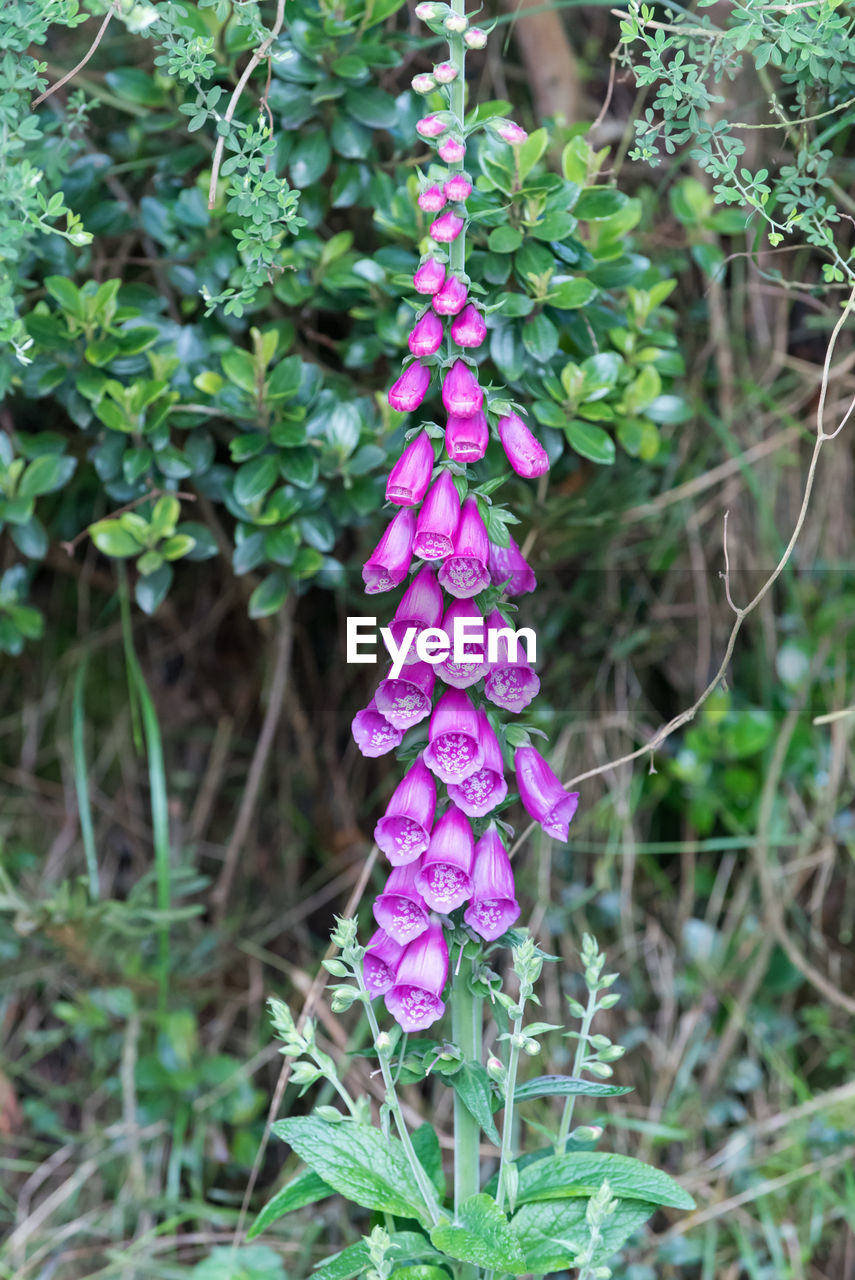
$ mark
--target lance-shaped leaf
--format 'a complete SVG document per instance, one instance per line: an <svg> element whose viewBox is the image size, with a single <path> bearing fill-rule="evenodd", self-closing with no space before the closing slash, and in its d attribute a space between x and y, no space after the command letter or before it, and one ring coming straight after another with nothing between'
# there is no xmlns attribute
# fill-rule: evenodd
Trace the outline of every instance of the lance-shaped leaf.
<svg viewBox="0 0 855 1280"><path fill-rule="evenodd" d="M586 1221L587 1199L581 1199L523 1205L513 1217L512 1224L524 1256L526 1272L540 1275L571 1269L577 1255L589 1239L590 1231ZM593 1260L593 1266L604 1265L625 1242L654 1212L655 1204L637 1200L628 1200L618 1204L616 1210L602 1223L600 1241Z"/></svg>
<svg viewBox="0 0 855 1280"><path fill-rule="evenodd" d="M310 1168L302 1171L276 1193L268 1203L260 1212L247 1233L247 1240L254 1239L263 1232L275 1221L287 1213L303 1207L335 1194L334 1190Z"/></svg>
<svg viewBox="0 0 855 1280"><path fill-rule="evenodd" d="M367 1242L363 1238L325 1261L312 1275L311 1280L349 1280L368 1269L371 1263ZM442 1258L424 1237L415 1232L391 1233L390 1239L393 1246L389 1256L396 1263L410 1261L416 1262L425 1259L433 1262Z"/></svg>
<svg viewBox="0 0 855 1280"><path fill-rule="evenodd" d="M544 1075L532 1079L518 1086L514 1094L515 1102L522 1102L538 1097L580 1095L598 1097L622 1095L632 1091L631 1087L617 1086L570 1076L554 1075Z"/></svg>
<svg viewBox="0 0 855 1280"><path fill-rule="evenodd" d="M439 1249L450 1257L485 1268L522 1274L527 1270L519 1243L505 1216L491 1196L479 1194L466 1199L460 1207L454 1223L441 1223L431 1231L431 1241Z"/></svg>
<svg viewBox="0 0 855 1280"><path fill-rule="evenodd" d="M478 1123L490 1141L497 1145L501 1145L501 1138L493 1118L493 1092L490 1077L481 1063L469 1062L463 1064L455 1074L447 1077L447 1083L453 1087L469 1113Z"/></svg>
<svg viewBox="0 0 855 1280"><path fill-rule="evenodd" d="M613 1153L573 1152L537 1161L521 1170L517 1204L593 1195L606 1179L616 1198L644 1200L654 1204L689 1210L695 1207L692 1197L673 1179L662 1171L633 1158Z"/></svg>

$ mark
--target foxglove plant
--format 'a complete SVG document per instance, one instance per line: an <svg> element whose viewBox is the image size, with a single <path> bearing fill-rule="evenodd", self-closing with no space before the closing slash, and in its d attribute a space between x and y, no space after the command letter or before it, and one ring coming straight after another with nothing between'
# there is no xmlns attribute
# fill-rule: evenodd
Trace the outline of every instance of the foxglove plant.
<svg viewBox="0 0 855 1280"><path fill-rule="evenodd" d="M386 498L400 509L362 570L367 594L392 591L413 573L389 624L392 667L352 726L361 753L378 757L404 744L401 756L413 760L374 829L377 845L388 865L383 888L372 904L376 928L365 948L358 945L355 920L341 920L332 938L341 956L324 962L330 974L345 981L333 988L333 1011L363 1005L385 1089L381 1131L371 1128L363 1101L352 1099L308 1037L276 1006L285 1053L297 1059L294 1078L302 1084L323 1076L333 1084L352 1119L326 1108L275 1126L314 1172L311 1188L293 1183L281 1195L303 1205L335 1190L386 1216L387 1226L335 1260L335 1276L389 1275L393 1266L434 1272L446 1265L458 1280L561 1270L580 1264L580 1280L605 1280L604 1257L651 1213L655 1204L690 1205L690 1199L671 1180L638 1162L591 1152L600 1130L570 1127L576 1093L612 1091L604 1084L622 1050L591 1030L592 1017L618 1000L592 939L582 948L588 1004L570 1003L582 1023L572 1077L547 1077L518 1086L520 1062L540 1052L537 1036L552 1026L524 1020L545 958L532 938L514 928L520 913L504 818L511 763L522 805L550 838L567 841L579 794L568 793L522 727L506 720L532 703L541 683L506 622L509 598L536 590L535 575L505 527L515 519L491 499L504 478L482 473L491 435L517 475L530 479L545 475L550 457L522 418L525 411L479 374L488 325L483 288L467 274L466 235L475 184L462 165L485 129L518 160L526 130L502 117L464 119L465 51L483 47L487 34L469 24L462 1L421 0L415 14L448 40L449 57L412 81L416 93L436 95L415 131L436 153L416 198L429 234L413 280L418 314L407 341L411 357L387 394L392 409L414 414L428 397L439 397L447 415L445 430L420 422L390 474ZM454 1208L444 1208L437 1172L438 1147L429 1126L410 1135L395 1086L404 1068L410 1081L436 1073L454 1089ZM524 1168L515 1161L515 1109L526 1098L553 1094L567 1098L553 1154ZM407 1036L431 1030L449 1006L452 1023L434 1053L408 1053ZM485 998L500 1011L498 1042L504 1057L483 1060L482 1025ZM479 1151L483 1136L500 1148L496 1176L483 1189ZM511 946L516 994L505 992L494 958L502 946ZM608 1186L609 1161L620 1163L622 1195L637 1182L634 1197L617 1204ZM382 998L392 1023L382 1030L374 1002ZM501 1136L492 1117L497 1106L504 1110ZM579 1198L578 1188L590 1184L595 1194Z"/></svg>

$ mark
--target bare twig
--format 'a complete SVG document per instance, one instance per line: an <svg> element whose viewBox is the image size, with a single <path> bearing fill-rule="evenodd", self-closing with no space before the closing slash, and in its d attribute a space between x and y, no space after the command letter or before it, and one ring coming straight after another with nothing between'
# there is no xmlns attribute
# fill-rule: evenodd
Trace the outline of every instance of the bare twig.
<svg viewBox="0 0 855 1280"><path fill-rule="evenodd" d="M104 36L110 22L116 11L116 4L114 0L106 14L90 48L78 64L64 75L53 85L36 98L32 104L34 109L63 86L77 74L88 62L96 51Z"/></svg>
<svg viewBox="0 0 855 1280"><path fill-rule="evenodd" d="M277 8L274 23L267 37L253 54L238 81L222 118L225 123L229 123L232 119L249 78L264 59L283 26L285 10L285 0L277 0ZM214 208L216 203L217 184L225 143L225 135L219 134L213 156L208 198L208 209Z"/></svg>
<svg viewBox="0 0 855 1280"><path fill-rule="evenodd" d="M739 612L732 599L730 587L730 568L727 535L728 517L729 519L729 510L724 512L723 525L723 552L725 565L725 569L721 575L723 577L726 597L728 603L733 612L738 614Z"/></svg>

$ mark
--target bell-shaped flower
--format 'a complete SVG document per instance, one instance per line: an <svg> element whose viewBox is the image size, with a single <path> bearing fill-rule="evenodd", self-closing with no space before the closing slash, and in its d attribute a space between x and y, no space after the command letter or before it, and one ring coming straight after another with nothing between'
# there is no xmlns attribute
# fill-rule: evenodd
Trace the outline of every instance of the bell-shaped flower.
<svg viewBox="0 0 855 1280"><path fill-rule="evenodd" d="M545 450L518 415L513 413L499 419L498 425L499 436L511 467L519 475L525 478L534 478L546 472L549 468L549 459Z"/></svg>
<svg viewBox="0 0 855 1280"><path fill-rule="evenodd" d="M496 133L506 142L513 145L519 145L526 141L528 137L527 132L520 126L512 121L503 121L495 125Z"/></svg>
<svg viewBox="0 0 855 1280"><path fill-rule="evenodd" d="M445 163L450 164L457 163L463 160L466 152L466 147L463 141L451 135L442 139L438 146L438 152L441 158Z"/></svg>
<svg viewBox="0 0 855 1280"><path fill-rule="evenodd" d="M493 585L504 585L506 595L510 597L527 593L535 590L537 584L534 572L523 556L513 537L509 535L509 546L505 548L491 542L488 565Z"/></svg>
<svg viewBox="0 0 855 1280"><path fill-rule="evenodd" d="M485 680L485 693L488 699L497 705L515 713L521 712L539 692L540 680L530 665L523 644L514 638L514 629L509 627L496 609L487 620L488 633L492 631L495 635L496 660L491 662Z"/></svg>
<svg viewBox="0 0 855 1280"><path fill-rule="evenodd" d="M373 934L367 945L363 961L363 977L371 998L384 994L394 985L397 969L405 948L381 929L377 929Z"/></svg>
<svg viewBox="0 0 855 1280"><path fill-rule="evenodd" d="M467 416L449 415L446 422L445 441L446 452L453 461L464 463L478 461L484 456L489 440L489 431L486 416L483 411Z"/></svg>
<svg viewBox="0 0 855 1280"><path fill-rule="evenodd" d="M435 312L428 310L417 322L411 331L408 338L408 346L411 353L417 357L434 355L442 343L444 335L444 327L441 320Z"/></svg>
<svg viewBox="0 0 855 1280"><path fill-rule="evenodd" d="M504 774L504 763L498 739L482 706L479 710L479 738L484 750L484 765L480 770L459 784L450 785L448 789L449 796L464 813L471 817L483 817L492 812L507 797L508 787Z"/></svg>
<svg viewBox="0 0 855 1280"><path fill-rule="evenodd" d="M429 742L424 754L425 763L441 781L450 784L461 782L479 770L484 764L484 749L480 742L477 712L463 690L452 688L444 693L434 707L429 726Z"/></svg>
<svg viewBox="0 0 855 1280"><path fill-rule="evenodd" d="M446 132L448 126L440 117L435 114L431 114L420 119L416 124L416 131L422 138L429 139L434 139Z"/></svg>
<svg viewBox="0 0 855 1280"><path fill-rule="evenodd" d="M448 276L443 285L434 294L432 304L435 312L439 315L455 315L461 311L466 304L468 295L467 287L459 278L452 274Z"/></svg>
<svg viewBox="0 0 855 1280"><path fill-rule="evenodd" d="M406 1033L415 1033L426 1029L439 1019L445 1011L445 1005L440 997L447 980L449 960L447 945L441 925L437 922L431 924L421 936L408 945L398 965L395 985L385 995L386 1008Z"/></svg>
<svg viewBox="0 0 855 1280"><path fill-rule="evenodd" d="M433 775L426 767L422 758L418 757L394 791L383 816L375 826L374 837L378 846L386 855L393 866L403 866L416 861L428 847L436 806L436 784Z"/></svg>
<svg viewBox="0 0 855 1280"><path fill-rule="evenodd" d="M419 860L405 864L394 866L387 880L383 891L374 901L373 912L378 925L397 942L406 945L425 931L429 923L428 911L416 886Z"/></svg>
<svg viewBox="0 0 855 1280"><path fill-rule="evenodd" d="M424 900L431 909L447 914L469 899L472 887L470 876L474 854L474 837L469 823L464 814L452 803L435 824L428 849L421 860L416 882Z"/></svg>
<svg viewBox="0 0 855 1280"><path fill-rule="evenodd" d="M445 205L449 197L442 188L435 184L420 193L417 199L417 203L423 211L432 213L439 212Z"/></svg>
<svg viewBox="0 0 855 1280"><path fill-rule="evenodd" d="M550 767L536 749L530 746L522 746L515 751L514 761L520 797L525 808L531 817L540 823L546 833L556 839L566 842L570 823L578 806L579 792L568 793Z"/></svg>
<svg viewBox="0 0 855 1280"><path fill-rule="evenodd" d="M433 666L419 661L403 669L399 678L384 678L378 686L375 696L376 705L381 714L397 729L407 730L430 714L436 674Z"/></svg>
<svg viewBox="0 0 855 1280"><path fill-rule="evenodd" d="M362 573L366 594L376 594L390 590L399 585L405 578L411 561L414 535L416 528L416 520L414 512L408 508L403 508L393 519L363 566Z"/></svg>
<svg viewBox="0 0 855 1280"><path fill-rule="evenodd" d="M419 407L426 395L431 379L431 370L416 360L408 366L388 391L388 401L391 407L401 412L410 412Z"/></svg>
<svg viewBox="0 0 855 1280"><path fill-rule="evenodd" d="M393 467L388 478L385 492L386 500L400 506L407 507L418 505L423 499L429 487L434 464L434 450L432 441L427 432L422 431L410 441Z"/></svg>
<svg viewBox="0 0 855 1280"><path fill-rule="evenodd" d="M486 528L480 515L476 498L472 494L464 501L455 534L452 554L444 560L438 574L438 581L450 594L458 598L472 598L491 584L488 568L489 544Z"/></svg>
<svg viewBox="0 0 855 1280"><path fill-rule="evenodd" d="M476 845L472 876L473 886L471 900L464 914L464 922L487 941L495 941L511 927L519 917L520 909L515 896L515 885L510 861L495 825L491 825Z"/></svg>
<svg viewBox="0 0 855 1280"><path fill-rule="evenodd" d="M449 243L455 239L463 229L465 220L451 210L447 210L430 225L430 234L432 238L441 243Z"/></svg>
<svg viewBox="0 0 855 1280"><path fill-rule="evenodd" d="M486 654L486 630L484 617L472 599L461 598L453 600L445 612L441 625L452 644L452 649L448 658L436 666L437 673L446 684L459 689L464 689L476 683L489 669ZM454 651L455 635L460 628L458 649L462 649L461 660L456 660Z"/></svg>
<svg viewBox="0 0 855 1280"><path fill-rule="evenodd" d="M443 185L443 192L450 201L457 202L463 202L472 194L472 184L468 176L462 173L452 175Z"/></svg>
<svg viewBox="0 0 855 1280"><path fill-rule="evenodd" d="M377 709L375 700L373 697L368 706L357 713L352 722L352 733L357 746L363 756L374 758L386 754L401 744L404 734L403 730L395 729Z"/></svg>
<svg viewBox="0 0 855 1280"><path fill-rule="evenodd" d="M485 321L481 312L472 304L468 304L455 318L451 326L451 335L455 343L462 348L476 348L484 342L487 332Z"/></svg>
<svg viewBox="0 0 855 1280"><path fill-rule="evenodd" d="M416 555L427 561L443 559L452 553L454 535L460 516L460 500L453 478L448 470L444 469L429 490L419 512L413 545Z"/></svg>
<svg viewBox="0 0 855 1280"><path fill-rule="evenodd" d="M416 634L411 637L411 643L404 659L404 666L420 661L415 648L421 631L438 627L443 615L444 600L442 590L438 584L433 569L425 565L413 579L401 600L389 627L395 646L400 650L408 630L415 629Z"/></svg>
<svg viewBox="0 0 855 1280"><path fill-rule="evenodd" d="M413 279L416 292L427 295L434 295L441 289L446 279L446 270L444 264L431 257L425 260L416 271Z"/></svg>
<svg viewBox="0 0 855 1280"><path fill-rule="evenodd" d="M442 389L442 401L448 413L461 416L471 416L481 411L483 404L483 394L475 373L462 359L458 359L445 374Z"/></svg>

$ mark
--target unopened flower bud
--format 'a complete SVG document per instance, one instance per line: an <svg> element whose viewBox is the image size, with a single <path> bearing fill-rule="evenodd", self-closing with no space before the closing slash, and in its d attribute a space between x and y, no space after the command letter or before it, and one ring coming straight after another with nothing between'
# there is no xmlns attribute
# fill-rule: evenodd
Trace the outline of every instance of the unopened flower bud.
<svg viewBox="0 0 855 1280"><path fill-rule="evenodd" d="M437 83L433 75L429 73L421 73L412 78L411 84L412 88L417 94L426 95L434 91Z"/></svg>
<svg viewBox="0 0 855 1280"><path fill-rule="evenodd" d="M573 1132L572 1137L579 1142L595 1142L602 1136L603 1130L601 1126L579 1126Z"/></svg>
<svg viewBox="0 0 855 1280"><path fill-rule="evenodd" d="M487 41L487 34L483 29L476 27L471 27L464 33L464 40L467 46L471 49L479 50L485 48Z"/></svg>
<svg viewBox="0 0 855 1280"><path fill-rule="evenodd" d="M417 4L414 11L417 18L423 21L427 22L436 18L441 11L441 6L437 4L428 2L430 0L423 0L423 2Z"/></svg>
<svg viewBox="0 0 855 1280"><path fill-rule="evenodd" d="M501 138L506 142L513 145L518 145L526 141L528 137L528 133L513 121L503 121L496 126L496 131Z"/></svg>
<svg viewBox="0 0 855 1280"><path fill-rule="evenodd" d="M491 1054L487 1059L486 1069L489 1076L496 1081L503 1081L505 1074L505 1069L500 1059Z"/></svg>
<svg viewBox="0 0 855 1280"><path fill-rule="evenodd" d="M375 1045L378 1054L384 1055L390 1052L392 1048L392 1043L391 1038L387 1032L383 1031L378 1036Z"/></svg>
<svg viewBox="0 0 855 1280"><path fill-rule="evenodd" d="M536 1040L532 1038L527 1038L523 1046L524 1052L529 1056L535 1056L539 1054L541 1049L540 1043Z"/></svg>
<svg viewBox="0 0 855 1280"><path fill-rule="evenodd" d="M445 20L443 25L448 32L455 34L461 34L467 31L468 25L468 20L464 15L450 14Z"/></svg>
<svg viewBox="0 0 855 1280"><path fill-rule="evenodd" d="M450 164L457 163L463 159L465 154L466 148L464 143L453 136L449 136L441 141L438 148L439 155L443 161Z"/></svg>
<svg viewBox="0 0 855 1280"><path fill-rule="evenodd" d="M437 83L444 85L452 83L458 77L458 69L452 62L443 62L434 67L433 75Z"/></svg>
<svg viewBox="0 0 855 1280"><path fill-rule="evenodd" d="M586 1069L593 1075L600 1079L609 1079L613 1074L612 1068L605 1063L598 1061L589 1061L586 1065Z"/></svg>

